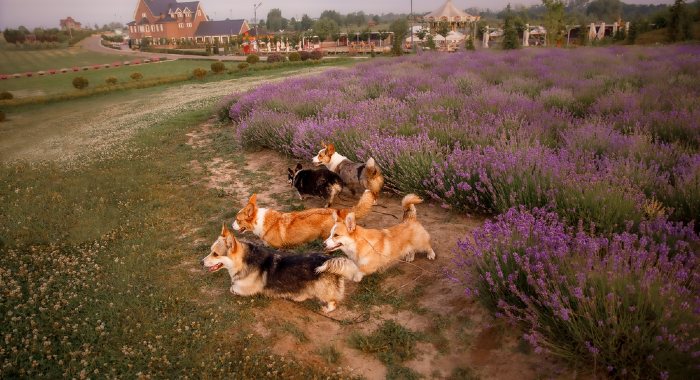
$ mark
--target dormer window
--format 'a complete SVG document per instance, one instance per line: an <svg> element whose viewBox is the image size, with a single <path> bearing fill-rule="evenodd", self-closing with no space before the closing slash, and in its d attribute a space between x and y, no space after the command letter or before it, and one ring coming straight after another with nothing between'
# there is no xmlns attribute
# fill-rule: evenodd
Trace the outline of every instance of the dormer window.
<svg viewBox="0 0 700 380"><path fill-rule="evenodd" d="M178 12L177 15L178 18L182 18L183 16L182 12Z"/></svg>
<svg viewBox="0 0 700 380"><path fill-rule="evenodd" d="M142 15L143 18L146 18L147 16L146 12L143 12Z"/></svg>

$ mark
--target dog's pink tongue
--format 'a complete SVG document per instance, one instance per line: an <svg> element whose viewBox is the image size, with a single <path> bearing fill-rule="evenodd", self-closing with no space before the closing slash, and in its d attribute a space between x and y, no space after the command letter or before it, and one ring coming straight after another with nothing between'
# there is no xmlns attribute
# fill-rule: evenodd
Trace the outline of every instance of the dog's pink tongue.
<svg viewBox="0 0 700 380"><path fill-rule="evenodd" d="M217 264L217 265L210 267L209 270L210 272L214 272L219 269L222 265L223 264Z"/></svg>

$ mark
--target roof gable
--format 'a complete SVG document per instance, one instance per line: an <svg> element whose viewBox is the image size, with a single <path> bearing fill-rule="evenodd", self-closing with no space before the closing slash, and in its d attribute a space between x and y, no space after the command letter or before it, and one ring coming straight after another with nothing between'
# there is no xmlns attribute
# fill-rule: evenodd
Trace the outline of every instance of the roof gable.
<svg viewBox="0 0 700 380"><path fill-rule="evenodd" d="M199 23L197 30L194 35L197 36L211 36L236 35L240 34L245 22L243 19L231 20L225 19L227 20L213 21L203 21Z"/></svg>

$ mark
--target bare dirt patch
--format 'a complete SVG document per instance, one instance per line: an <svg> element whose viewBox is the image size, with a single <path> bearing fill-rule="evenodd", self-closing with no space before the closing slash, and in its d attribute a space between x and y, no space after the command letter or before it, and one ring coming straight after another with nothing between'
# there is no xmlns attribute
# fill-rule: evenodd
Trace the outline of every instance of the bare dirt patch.
<svg viewBox="0 0 700 380"><path fill-rule="evenodd" d="M484 379L524 379L572 377L563 375L566 371L562 366L541 356L528 353L519 341L519 334L516 329L498 322L479 304L466 298L462 288L445 277L444 270L451 265L455 243L483 223L482 219L465 216L427 202L418 206L418 218L431 234L437 259L431 262L419 254L413 263L398 262L381 283L381 292L396 298L401 305L379 304L366 308L348 301L361 285L347 283L347 298L329 318L320 314L307 304L300 304L285 300L270 300L267 306L255 310L251 331L263 340L274 353L295 358L316 365L341 367L369 379L384 379L387 374L387 367L375 357L351 347L349 341L353 334L370 334L386 320L392 320L422 336L415 358L402 364L426 378L447 378L457 371L472 373ZM245 165L234 165L224 157L211 161L216 170L211 170L208 164L202 181L223 190L234 189L239 198L233 201L243 204L252 192L257 192L260 206L290 211L290 200L298 199L295 192L286 183L286 169L298 162L271 151L245 152ZM398 223L402 215L400 196L384 193L375 209L362 223L367 228L383 228ZM303 208L322 207L323 200L311 198L303 201ZM339 354L337 363L329 363L326 353L330 348ZM349 206L356 201L345 193L337 206ZM243 238L255 242L254 234L245 234ZM197 147L196 141L190 144Z"/></svg>

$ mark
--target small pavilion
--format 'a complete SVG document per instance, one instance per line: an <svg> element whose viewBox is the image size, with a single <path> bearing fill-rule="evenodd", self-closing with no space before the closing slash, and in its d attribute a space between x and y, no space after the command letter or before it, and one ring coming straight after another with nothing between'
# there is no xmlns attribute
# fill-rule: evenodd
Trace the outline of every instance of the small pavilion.
<svg viewBox="0 0 700 380"><path fill-rule="evenodd" d="M441 7L425 15L420 18L422 22L426 23L430 26L430 30L434 31L438 29L438 25L442 22L448 22L451 31L463 30L467 28L470 23L480 20L480 16L473 16L455 7L451 0L447 0Z"/></svg>

